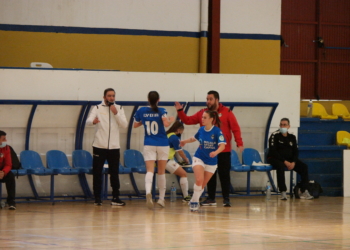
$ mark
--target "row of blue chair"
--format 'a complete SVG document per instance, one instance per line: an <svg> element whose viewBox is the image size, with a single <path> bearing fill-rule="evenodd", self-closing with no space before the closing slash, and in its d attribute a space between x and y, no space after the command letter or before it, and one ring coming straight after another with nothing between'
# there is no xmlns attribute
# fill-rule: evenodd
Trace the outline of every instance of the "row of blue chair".
<svg viewBox="0 0 350 250"><path fill-rule="evenodd" d="M47 152L46 157L47 161L46 163L47 167L42 163L40 155L36 152L31 150L26 150L21 152L20 157L23 169L15 170L11 170L17 175L23 176L28 175L29 180L35 199L41 199L37 193L32 179L32 175L47 176L51 176L50 189L50 201L54 201L54 176L59 174L62 175L78 175L81 186L84 193L84 198L92 198L92 194L88 185L85 174L92 175L92 157L91 153L85 150L75 150L72 154L72 166L70 166L67 156L62 151L56 150L51 150ZM247 147L243 152L242 157L243 165L240 161L236 152L232 150L231 157L231 171L247 173L247 188L244 195L251 195L250 182L250 175L252 171L266 172L273 189L273 191L277 191L271 175L272 165L256 165L252 162L262 162L258 151ZM146 174L146 168L143 156L138 150L129 149L124 151L124 167L120 163L119 170L119 174L129 174L132 185L135 192L135 196L139 197L143 196L139 190L135 180L134 173ZM103 182L102 197L107 199L108 181L108 169L104 167L103 172L104 178ZM188 150L183 150L192 165L192 158ZM189 173L193 173L192 167L184 167L185 171ZM153 182L153 196L155 196L155 180ZM232 186L230 192L240 194L240 192L235 192ZM292 174L291 176L291 186L292 184ZM1 198L1 188L0 190L0 200ZM134 196L129 194L129 197Z"/></svg>
<svg viewBox="0 0 350 250"><path fill-rule="evenodd" d="M240 172L247 172L247 185L246 183L247 188L245 194L250 195L252 191L250 188L250 175L251 171L266 172L267 175L272 187L273 192L277 192L277 189L274 183L273 179L271 175L271 171L275 170L272 165L268 164L267 163L268 148L264 150L264 156L265 156L264 160L264 164L258 165L260 164L254 164L254 162L259 163L263 163L261 159L260 154L256 149L249 148L245 148L242 153L242 159L243 165L240 161L236 152L232 150L231 155L231 171ZM291 198L293 195L293 171L286 169L286 171L290 171L290 192ZM233 188L231 186L231 192L236 193Z"/></svg>
<svg viewBox="0 0 350 250"><path fill-rule="evenodd" d="M33 181L32 175L45 176L50 176L50 192L49 201L54 202L54 176L59 174L62 175L78 175L79 179L84 195L82 196L73 196L73 200L77 197L92 198L92 194L88 185L85 174L92 174L92 156L88 151L82 150L75 150L72 155L73 161L73 166L70 165L66 154L58 150L51 150L46 153L46 168L44 165L39 154L37 152L30 150L25 150L20 153L20 158L22 169L12 170L13 173L18 176L23 176L27 175L33 194L35 200L43 200L48 197L39 197ZM108 169L104 167L103 171L104 177L103 182L102 197L107 197L108 181ZM120 174L127 174L131 173L131 170L127 169L120 165L119 170ZM2 193L0 184L0 201ZM24 197L30 200L31 197Z"/></svg>

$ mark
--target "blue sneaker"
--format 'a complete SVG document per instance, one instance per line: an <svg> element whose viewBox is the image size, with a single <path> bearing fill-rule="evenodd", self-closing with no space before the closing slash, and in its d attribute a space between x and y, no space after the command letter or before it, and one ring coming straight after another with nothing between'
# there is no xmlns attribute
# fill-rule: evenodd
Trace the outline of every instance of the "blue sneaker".
<svg viewBox="0 0 350 250"><path fill-rule="evenodd" d="M217 205L216 201L209 198L207 198L207 199L199 204L202 206L216 206Z"/></svg>
<svg viewBox="0 0 350 250"><path fill-rule="evenodd" d="M199 206L199 202L190 202L190 211L193 212L198 212L199 208L200 204Z"/></svg>

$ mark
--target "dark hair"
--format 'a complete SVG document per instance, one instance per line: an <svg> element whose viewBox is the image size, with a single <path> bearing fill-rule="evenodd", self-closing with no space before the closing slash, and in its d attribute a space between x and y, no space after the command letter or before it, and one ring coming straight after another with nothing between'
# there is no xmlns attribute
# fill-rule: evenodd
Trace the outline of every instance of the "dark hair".
<svg viewBox="0 0 350 250"><path fill-rule="evenodd" d="M218 112L210 110L207 110L204 112L208 114L210 118L213 118L213 125L215 125L220 128L221 124L221 122L218 115Z"/></svg>
<svg viewBox="0 0 350 250"><path fill-rule="evenodd" d="M104 98L106 96L107 92L112 91L115 93L115 90L112 88L108 88L104 90Z"/></svg>
<svg viewBox="0 0 350 250"><path fill-rule="evenodd" d="M211 95L210 94L214 95L214 98L220 100L219 93L216 91L212 90L208 92L207 95Z"/></svg>
<svg viewBox="0 0 350 250"><path fill-rule="evenodd" d="M179 129L184 129L184 127L183 123L182 123L178 120L176 121L175 121L173 125L167 130L166 134L172 133L177 131Z"/></svg>
<svg viewBox="0 0 350 250"><path fill-rule="evenodd" d="M153 111L158 113L158 108L157 103L159 99L159 95L157 91L150 91L148 94L148 100L151 107Z"/></svg>
<svg viewBox="0 0 350 250"><path fill-rule="evenodd" d="M0 138L2 136L6 136L6 133L4 131L0 130Z"/></svg>
<svg viewBox="0 0 350 250"><path fill-rule="evenodd" d="M289 126L290 124L290 120L287 118L283 118L282 117L281 122L283 121L287 121Z"/></svg>

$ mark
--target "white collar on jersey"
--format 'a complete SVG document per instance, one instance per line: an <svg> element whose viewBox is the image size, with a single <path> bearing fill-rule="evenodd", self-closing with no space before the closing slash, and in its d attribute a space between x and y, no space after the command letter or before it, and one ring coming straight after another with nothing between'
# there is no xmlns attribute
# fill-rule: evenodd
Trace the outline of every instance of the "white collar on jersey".
<svg viewBox="0 0 350 250"><path fill-rule="evenodd" d="M208 130L205 129L205 125L204 127L204 130L207 132L209 132L213 129L214 125L212 125L212 127Z"/></svg>

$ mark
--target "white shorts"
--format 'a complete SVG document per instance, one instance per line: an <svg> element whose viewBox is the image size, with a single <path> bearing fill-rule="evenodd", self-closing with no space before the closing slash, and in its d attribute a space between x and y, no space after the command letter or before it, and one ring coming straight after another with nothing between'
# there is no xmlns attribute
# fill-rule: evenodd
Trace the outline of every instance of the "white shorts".
<svg viewBox="0 0 350 250"><path fill-rule="evenodd" d="M181 166L174 160L169 160L166 165L166 170L172 174Z"/></svg>
<svg viewBox="0 0 350 250"><path fill-rule="evenodd" d="M164 160L168 160L169 150L169 146L144 146L143 156L145 161L149 161Z"/></svg>
<svg viewBox="0 0 350 250"><path fill-rule="evenodd" d="M196 157L193 157L192 160L192 167L197 166L195 165L199 165L203 166L204 170L206 171L214 174L217 168L217 165L209 165L205 164L202 160Z"/></svg>

